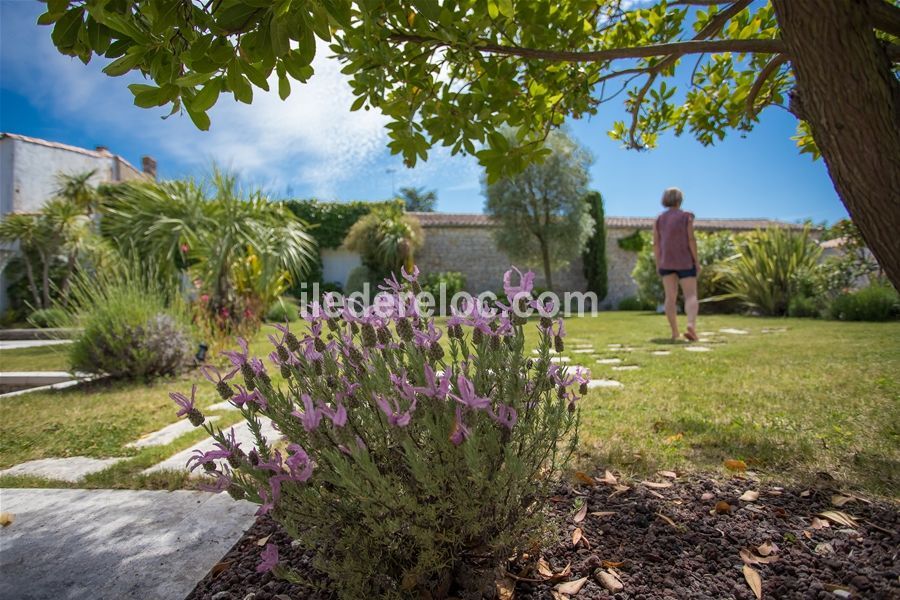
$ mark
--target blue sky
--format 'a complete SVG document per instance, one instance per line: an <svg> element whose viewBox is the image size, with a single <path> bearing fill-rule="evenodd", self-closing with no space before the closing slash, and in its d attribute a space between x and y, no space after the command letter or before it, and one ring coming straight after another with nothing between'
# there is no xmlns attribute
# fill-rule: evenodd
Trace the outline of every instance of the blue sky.
<svg viewBox="0 0 900 600"><path fill-rule="evenodd" d="M92 148L103 144L138 166L145 153L156 157L162 178L202 175L213 161L239 171L244 177L278 197L315 197L332 200L374 200L389 197L393 186L423 186L437 190L440 211L482 212L481 170L472 157L455 157L437 149L427 162L410 171L386 150L385 118L374 112L348 112L353 98L335 62L318 53L316 75L308 86L297 85L287 102L257 91L253 106L240 105L224 95L211 113L212 130L198 132L185 115L161 119L165 111L136 108L126 87L135 77L110 78L100 73L103 63L95 59L88 65L57 53L50 42L50 29L34 24L43 6L29 0L0 0L0 130ZM823 165L798 152L792 140L797 121L777 107L763 112L760 126L744 137L734 133L714 147L704 147L689 137L664 136L656 150L640 153L623 149L605 135L612 122L623 115L621 104L606 104L591 121L569 121L569 131L593 153L592 187L604 193L607 215L644 216L657 213L662 190L673 185L684 189L687 207L701 217L767 217L794 221L806 219L831 222L847 216Z"/></svg>

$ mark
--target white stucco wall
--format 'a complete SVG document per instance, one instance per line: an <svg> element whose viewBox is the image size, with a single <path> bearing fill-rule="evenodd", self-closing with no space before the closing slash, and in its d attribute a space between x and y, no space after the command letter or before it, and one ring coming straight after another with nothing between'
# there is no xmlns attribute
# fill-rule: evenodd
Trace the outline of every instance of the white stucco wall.
<svg viewBox="0 0 900 600"><path fill-rule="evenodd" d="M323 266L323 275L322 280L325 282L337 282L344 286L351 271L362 264L359 254L343 249L321 249L321 255Z"/></svg>

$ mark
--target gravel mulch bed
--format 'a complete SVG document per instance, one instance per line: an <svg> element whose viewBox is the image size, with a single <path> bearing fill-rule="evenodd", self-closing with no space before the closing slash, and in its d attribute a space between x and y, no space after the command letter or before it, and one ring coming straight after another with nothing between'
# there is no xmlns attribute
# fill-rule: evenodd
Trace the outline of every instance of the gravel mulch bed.
<svg viewBox="0 0 900 600"><path fill-rule="evenodd" d="M590 486L586 483L561 490L552 503L551 511L563 524L556 543L545 548L541 556L508 565L508 577L497 585L504 593L488 589L484 598L504 597L513 589L517 600L572 598L576 600L623 599L755 599L751 583L758 575L762 598L833 599L837 598L900 599L900 515L895 504L867 500L827 489L781 489L739 477L725 480L671 478L674 473L666 473L649 482L618 482L610 475ZM282 561L314 578L308 554L293 548L279 526L263 516L196 587L186 600L323 600L332 596L257 573L261 539L278 544Z"/></svg>

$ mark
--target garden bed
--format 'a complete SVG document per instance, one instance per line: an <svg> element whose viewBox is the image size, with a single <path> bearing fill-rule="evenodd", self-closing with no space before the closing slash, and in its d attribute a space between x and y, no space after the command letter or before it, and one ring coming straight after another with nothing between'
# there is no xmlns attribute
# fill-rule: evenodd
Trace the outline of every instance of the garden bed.
<svg viewBox="0 0 900 600"><path fill-rule="evenodd" d="M760 576L763 598L895 598L900 596L900 564L896 561L900 538L900 515L895 504L868 501L830 489L782 489L741 477L723 480L656 477L653 486L628 482L626 490L609 482L563 489L551 504L551 517L561 522L556 542L541 552L551 573L567 575L547 580L536 568L536 558L509 565L509 577L500 586L515 585L515 599L553 598L558 584L588 578L573 599L596 599L755 598L743 569L746 565ZM332 596L255 572L262 543L277 543L283 562L313 580L323 579L312 570L310 554L291 547L289 538L269 517L262 517L195 588L187 600L224 600L300 598L313 600ZM599 582L598 570L617 577L623 588L614 594ZM830 520L829 515L850 515L856 522L855 528ZM584 519L576 524L579 503L588 502ZM747 490L760 492L756 501L740 500ZM577 526L583 536L576 546L571 542ZM490 588L483 597L495 597L496 591Z"/></svg>

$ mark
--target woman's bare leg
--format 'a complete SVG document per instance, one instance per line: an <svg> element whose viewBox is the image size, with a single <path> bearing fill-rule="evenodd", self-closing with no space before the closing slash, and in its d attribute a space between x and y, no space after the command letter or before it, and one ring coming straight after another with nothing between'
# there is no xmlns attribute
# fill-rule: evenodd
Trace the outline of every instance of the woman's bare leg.
<svg viewBox="0 0 900 600"><path fill-rule="evenodd" d="M687 316L688 326L688 330L694 335L696 331L696 323L699 305L697 290L697 278L695 277L680 279L681 288L685 299L685 311Z"/></svg>
<svg viewBox="0 0 900 600"><path fill-rule="evenodd" d="M678 339L680 336L677 320L677 304L678 278L676 274L670 274L662 277L665 293L665 313L671 328L672 334L672 339Z"/></svg>

